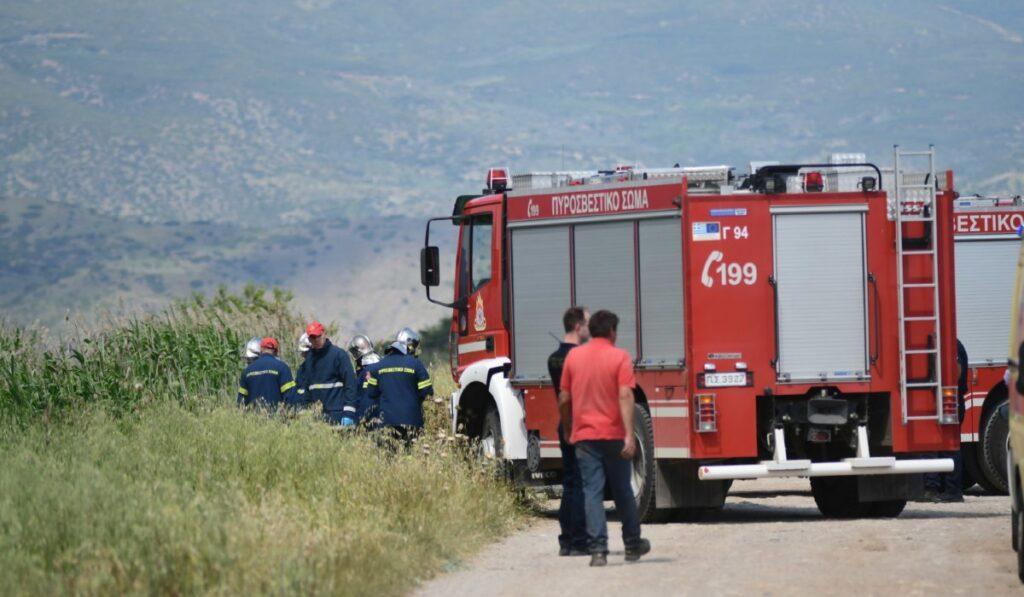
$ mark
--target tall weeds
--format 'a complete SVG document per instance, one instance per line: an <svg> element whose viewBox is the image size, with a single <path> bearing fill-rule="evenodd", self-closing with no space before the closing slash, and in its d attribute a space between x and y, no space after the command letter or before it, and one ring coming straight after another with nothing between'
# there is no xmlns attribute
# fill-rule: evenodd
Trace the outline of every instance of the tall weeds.
<svg viewBox="0 0 1024 597"><path fill-rule="evenodd" d="M210 299L195 297L156 315L107 322L105 329L55 345L31 330L5 329L0 335L0 447L0 577L8 594L237 594L260 593L336 594L396 594L514 526L521 512L513 493L488 465L473 460L451 434L445 401L426 403L429 431L410 453L383 450L372 435L337 431L318 421L313 413L269 416L233 408L240 346L250 334L275 335L289 348L302 323L288 308L288 295L250 289L238 296L222 293ZM442 365L430 367L439 396L446 397L455 385Z"/></svg>

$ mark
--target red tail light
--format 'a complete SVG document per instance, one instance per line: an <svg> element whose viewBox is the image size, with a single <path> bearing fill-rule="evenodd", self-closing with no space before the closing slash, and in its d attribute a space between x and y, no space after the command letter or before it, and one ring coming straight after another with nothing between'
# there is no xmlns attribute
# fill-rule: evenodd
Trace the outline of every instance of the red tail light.
<svg viewBox="0 0 1024 597"><path fill-rule="evenodd" d="M959 410L958 391L956 387L947 387L942 389L942 399L939 423L945 425L955 425L959 424Z"/></svg>
<svg viewBox="0 0 1024 597"><path fill-rule="evenodd" d="M819 172L809 172L804 175L804 190L807 192L822 192L824 189L823 175Z"/></svg>
<svg viewBox="0 0 1024 597"><path fill-rule="evenodd" d="M695 397L695 414L694 418L695 426L695 430L700 433L716 432L717 428L717 417L715 399L715 394L697 394Z"/></svg>

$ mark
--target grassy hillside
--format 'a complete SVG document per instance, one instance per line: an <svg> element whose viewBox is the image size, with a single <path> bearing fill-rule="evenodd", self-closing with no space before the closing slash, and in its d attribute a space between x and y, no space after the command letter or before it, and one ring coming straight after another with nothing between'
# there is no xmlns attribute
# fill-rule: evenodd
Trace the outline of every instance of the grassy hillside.
<svg viewBox="0 0 1024 597"><path fill-rule="evenodd" d="M0 386L0 488L0 574L12 594L392 594L402 592L508 530L520 516L514 497L489 468L469 460L444 428L443 405L428 402L429 433L410 454L389 455L370 436L334 431L309 413L284 417L240 412L233 407L241 341L257 325L281 338L291 336L298 323L283 295L270 296L253 291L246 296L221 295L176 306L159 315L121 322L56 346L41 346L39 335L11 328L0 333L4 384ZM443 368L432 369L440 394L452 390Z"/></svg>
<svg viewBox="0 0 1024 597"><path fill-rule="evenodd" d="M62 217L72 220L81 208L104 217L112 244L137 238L140 223L185 228L207 252L176 251L185 268L127 267L112 286L86 274L111 259L137 264L163 245L164 235L107 253L88 251L75 271L54 271L54 277L28 276L12 291L0 288L0 305L19 321L59 321L63 313L97 305L97 295L164 303L183 283L208 288L242 273L248 281L294 287L301 306L367 325L375 336L391 332L388 316L427 324L444 315L414 296L416 250L423 217L448 213L454 195L479 190L486 167L499 164L521 169L605 167L629 161L651 165L729 163L743 169L749 160L820 160L828 151L864 151L881 164L891 161L891 144L937 145L941 166L955 168L965 191L1024 191L1024 102L1024 9L1019 2L974 0L882 2L804 1L649 2L627 6L606 2L526 2L498 5L453 0L437 3L270 0L203 2L93 0L5 3L0 11L0 215L14 199L70 206ZM304 244L322 223L343 222L330 239L359 250L324 250L298 257L288 248ZM59 255L8 242L13 259L59 259ZM46 234L58 246L68 233L57 227ZM70 285L82 295L47 290ZM168 293L149 291L153 285L166 284ZM259 250L270 263L252 257Z"/></svg>

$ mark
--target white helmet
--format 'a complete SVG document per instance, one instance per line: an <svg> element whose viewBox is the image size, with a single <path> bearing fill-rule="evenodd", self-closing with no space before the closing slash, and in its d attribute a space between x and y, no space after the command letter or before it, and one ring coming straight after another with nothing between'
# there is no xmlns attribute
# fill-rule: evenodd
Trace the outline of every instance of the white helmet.
<svg viewBox="0 0 1024 597"><path fill-rule="evenodd" d="M361 366L365 367L369 365L374 364L380 361L381 359L380 355L375 351L367 354L361 357L360 362Z"/></svg>
<svg viewBox="0 0 1024 597"><path fill-rule="evenodd" d="M406 346L406 354L416 356L420 342L420 336L416 331L408 327L404 327L396 335L396 342Z"/></svg>
<svg viewBox="0 0 1024 597"><path fill-rule="evenodd" d="M247 342L243 351L243 355L246 360L251 362L259 357L261 352L261 344L262 338L258 337L252 337Z"/></svg>
<svg viewBox="0 0 1024 597"><path fill-rule="evenodd" d="M348 345L348 349L353 358L358 361L364 356L374 351L373 343L366 335L358 334L352 338Z"/></svg>
<svg viewBox="0 0 1024 597"><path fill-rule="evenodd" d="M303 333L298 342L298 351L300 354L304 354L308 353L311 349L311 343L307 333Z"/></svg>

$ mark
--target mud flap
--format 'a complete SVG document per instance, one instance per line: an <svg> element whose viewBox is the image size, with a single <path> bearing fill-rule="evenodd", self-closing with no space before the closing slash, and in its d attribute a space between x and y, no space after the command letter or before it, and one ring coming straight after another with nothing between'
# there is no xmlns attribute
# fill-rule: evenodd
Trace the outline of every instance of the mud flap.
<svg viewBox="0 0 1024 597"><path fill-rule="evenodd" d="M692 508L718 508L724 504L730 481L700 481L697 476L698 463L678 460L657 459L655 463L657 472L656 477L655 505L659 509Z"/></svg>
<svg viewBox="0 0 1024 597"><path fill-rule="evenodd" d="M869 475L857 477L859 502L879 502L884 501L914 499L919 497L924 493L923 474L909 474L907 475Z"/></svg>

